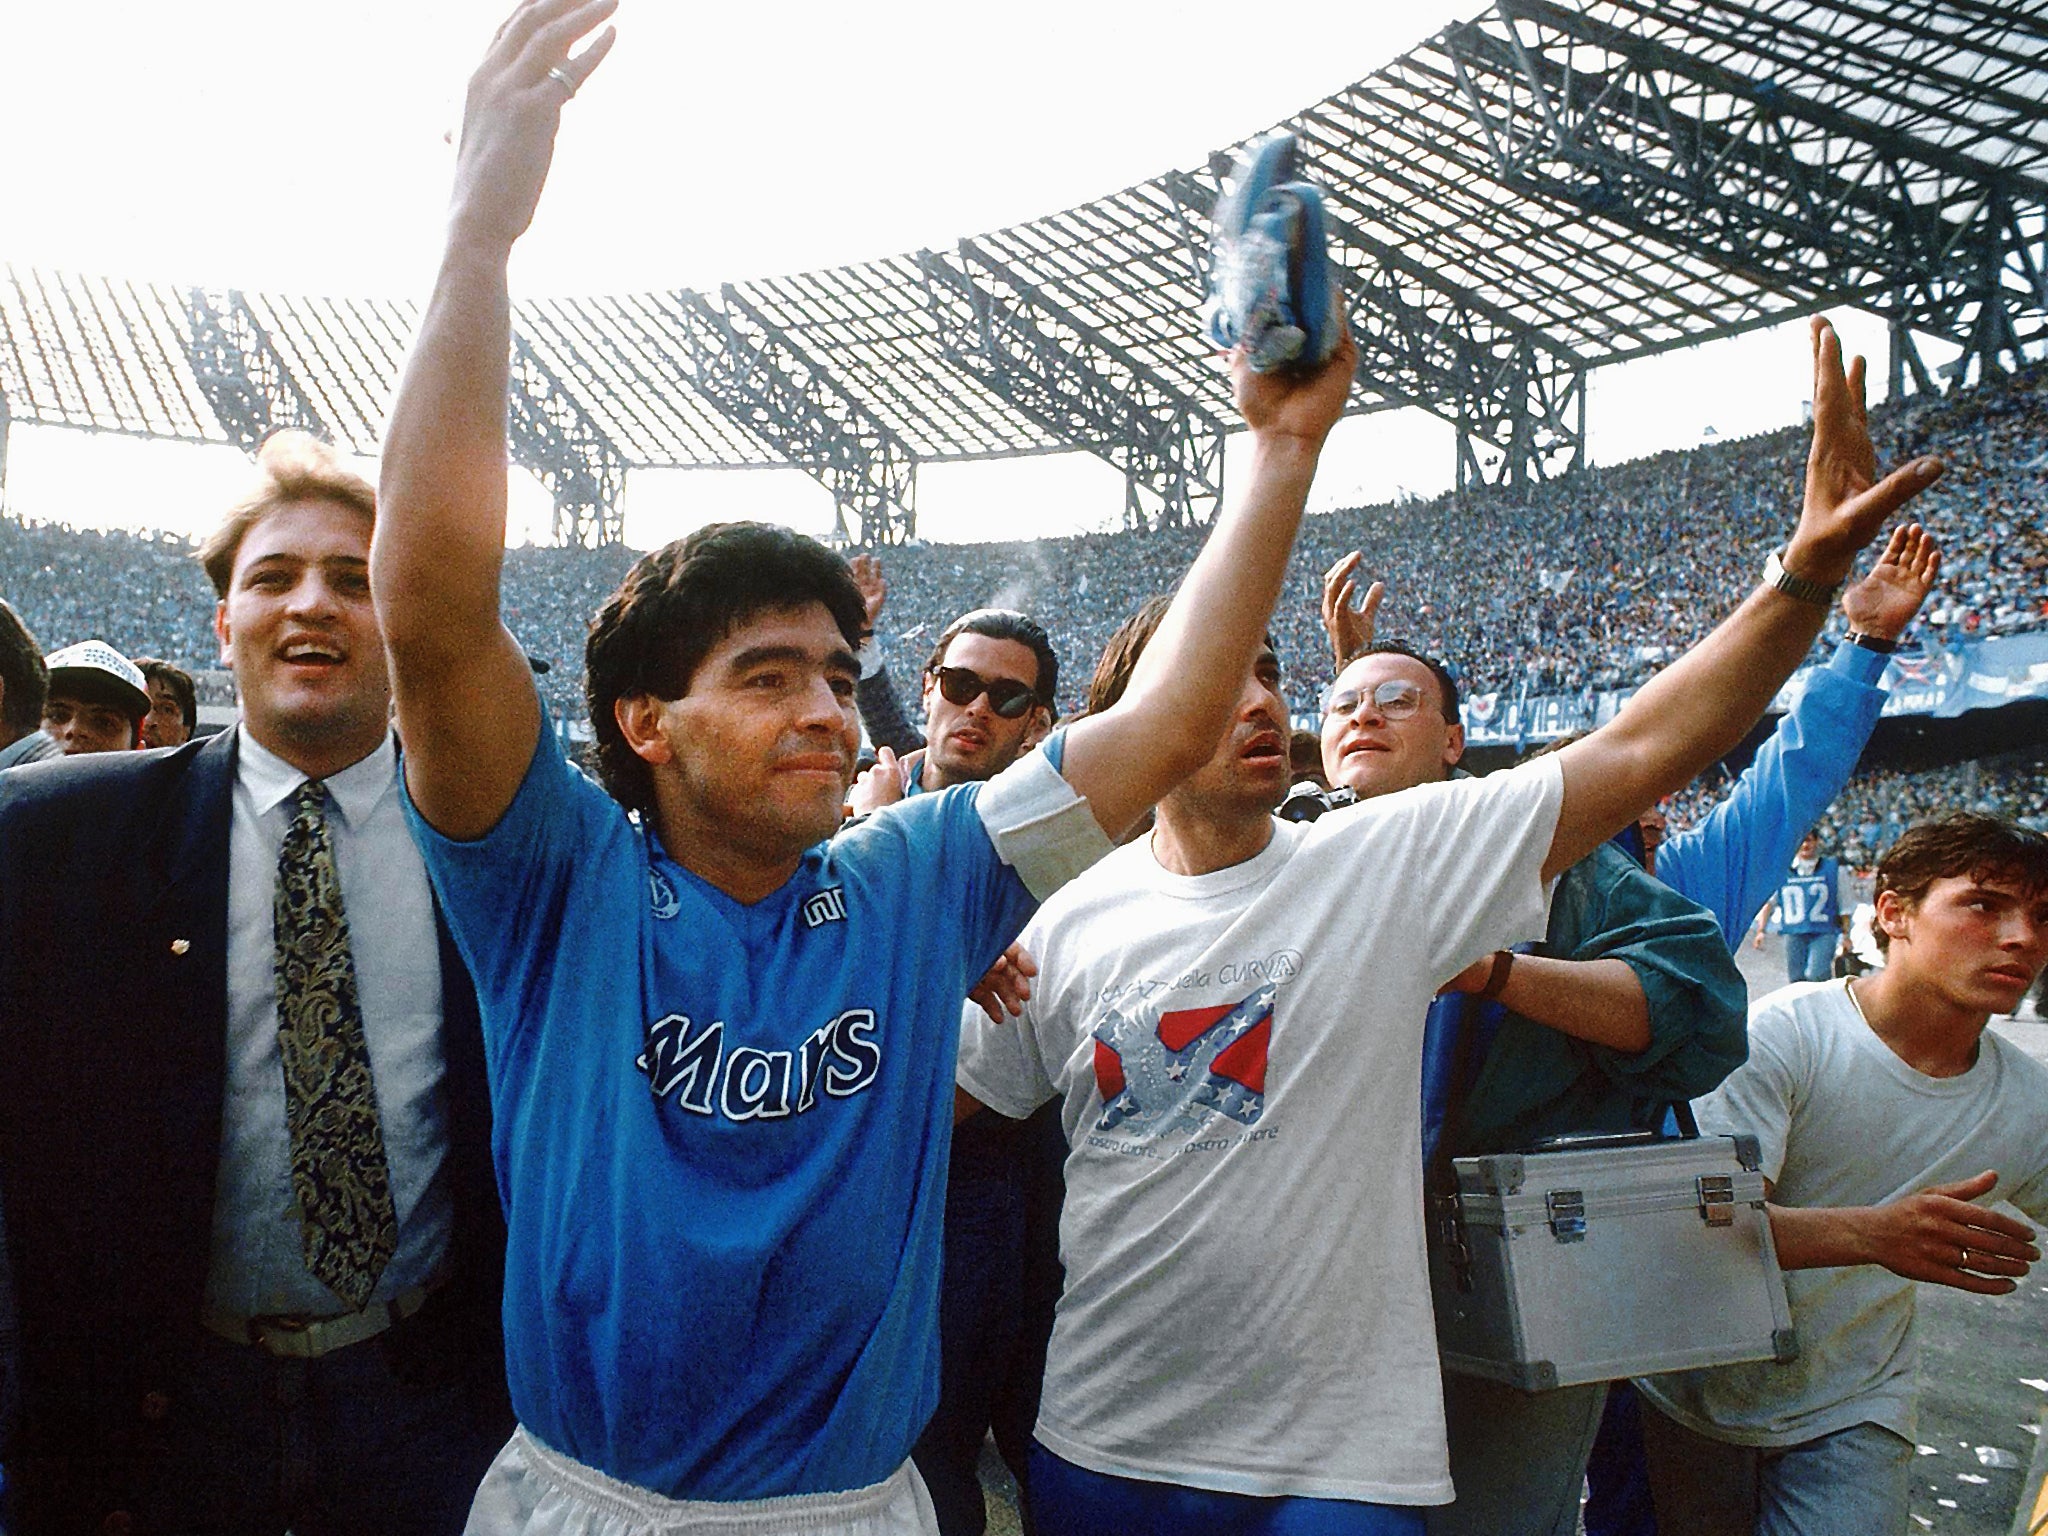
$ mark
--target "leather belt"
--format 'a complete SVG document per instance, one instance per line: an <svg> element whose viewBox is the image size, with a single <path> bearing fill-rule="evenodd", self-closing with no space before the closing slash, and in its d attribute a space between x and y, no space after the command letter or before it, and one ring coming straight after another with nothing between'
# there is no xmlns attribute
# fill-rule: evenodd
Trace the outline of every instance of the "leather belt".
<svg viewBox="0 0 2048 1536"><path fill-rule="evenodd" d="M231 1342L249 1344L279 1358L315 1359L374 1337L419 1312L439 1283L411 1287L388 1300L337 1316L316 1318L301 1314L260 1316L246 1319L210 1308L202 1311L202 1324L211 1332Z"/></svg>

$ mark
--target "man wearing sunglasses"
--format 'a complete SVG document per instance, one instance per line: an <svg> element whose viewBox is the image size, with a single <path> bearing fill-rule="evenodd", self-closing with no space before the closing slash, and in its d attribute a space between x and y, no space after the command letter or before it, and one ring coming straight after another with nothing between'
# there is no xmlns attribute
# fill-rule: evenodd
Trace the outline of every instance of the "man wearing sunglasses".
<svg viewBox="0 0 2048 1536"><path fill-rule="evenodd" d="M863 813L905 796L993 778L1050 731L1058 671L1057 656L1044 629L1027 615L1010 609L980 608L958 617L942 632L924 669L925 724L921 737L904 719L886 670L864 671L855 693L865 726L878 748L877 771L857 788L854 804ZM871 557L862 557L869 579L856 567L872 626L880 605L872 580L879 577Z"/></svg>
<svg viewBox="0 0 2048 1536"><path fill-rule="evenodd" d="M940 1392L938 1405L915 1448L913 1457L931 1495L941 1536L981 1536L987 1520L977 1464L990 1433L1020 1487L1028 1476L1027 1453L1060 1282L1057 1239L1064 1143L1056 1116L1043 1111L1022 1123L987 1115L956 1128L949 1157L940 1298ZM991 778L1036 744L1050 728L1058 659L1042 626L1018 611L985 607L962 615L942 631L925 667L925 731L920 737L905 720L886 670L864 664L854 697L879 756L849 795L854 810L864 815L900 799ZM872 631L887 593L877 558L865 554L848 561Z"/></svg>
<svg viewBox="0 0 2048 1536"><path fill-rule="evenodd" d="M1846 376L1834 332L1815 324L1815 441L1798 530L1731 618L1643 689L1613 723L1557 753L1483 780L1431 783L1297 825L1271 815L1287 788L1286 713L1270 651L1243 678L1233 727L1207 765L1159 800L1156 826L1050 900L1024 935L1041 975L1014 1026L965 1018L959 1080L965 1097L1016 1116L1057 1101L1070 1143L1061 1248L1067 1271L1038 1424L1030 1493L1041 1536L1185 1532L1407 1536L1424 1530L1419 1510L1452 1498L1421 1225L1420 1021L1437 989L1482 959L1544 932L1549 883L1737 743L1807 651L1836 585L1880 524L1940 472L1923 459L1879 482L1860 402L1861 365ZM1449 709L1430 722L1424 701L1439 679L1417 657L1367 656L1338 680L1357 696L1325 729L1325 761L1369 782L1403 764L1439 780L1456 755ZM1147 643L1127 626L1097 669L1098 686Z"/></svg>

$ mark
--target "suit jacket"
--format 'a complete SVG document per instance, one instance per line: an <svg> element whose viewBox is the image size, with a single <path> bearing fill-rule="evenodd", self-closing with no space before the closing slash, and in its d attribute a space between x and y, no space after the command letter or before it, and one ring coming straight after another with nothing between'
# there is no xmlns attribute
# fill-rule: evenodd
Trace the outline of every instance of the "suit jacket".
<svg viewBox="0 0 2048 1536"><path fill-rule="evenodd" d="M17 1496L62 1524L98 1529L101 1512L135 1507L179 1402L180 1363L197 1342L209 1258L226 1073L228 859L238 733L231 731L166 751L83 756L0 775L0 1200L19 1313L19 1421L6 1465ZM490 1161L488 1100L474 990L442 926L443 1038L455 1220L449 1285L430 1302L437 1368L460 1368L472 1383L479 1413L500 1415L509 1434L500 1327L504 1226Z"/></svg>

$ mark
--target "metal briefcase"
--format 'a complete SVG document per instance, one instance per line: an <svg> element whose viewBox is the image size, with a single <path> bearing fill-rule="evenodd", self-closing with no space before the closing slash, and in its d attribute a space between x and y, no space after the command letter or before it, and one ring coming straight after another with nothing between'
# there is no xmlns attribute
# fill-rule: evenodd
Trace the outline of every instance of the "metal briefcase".
<svg viewBox="0 0 2048 1536"><path fill-rule="evenodd" d="M1703 1366L1797 1356L1797 1344L1771 1237L1755 1137L1742 1135L1650 1142L1626 1137L1559 1138L1549 1150L1455 1159L1455 1192L1432 1195L1430 1263L1441 1358L1446 1368L1535 1390Z"/></svg>

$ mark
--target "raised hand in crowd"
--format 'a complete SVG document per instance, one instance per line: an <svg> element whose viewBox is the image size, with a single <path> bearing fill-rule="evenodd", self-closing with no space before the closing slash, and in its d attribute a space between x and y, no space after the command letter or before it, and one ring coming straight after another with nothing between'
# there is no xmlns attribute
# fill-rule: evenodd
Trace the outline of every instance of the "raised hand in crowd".
<svg viewBox="0 0 2048 1536"><path fill-rule="evenodd" d="M1376 631L1376 614L1385 593L1385 582L1374 580L1359 601L1356 580L1363 558L1363 552L1354 550L1335 563L1324 575L1321 604L1322 622L1331 644L1334 667L1340 672L1347 663L1373 645Z"/></svg>
<svg viewBox="0 0 2048 1536"><path fill-rule="evenodd" d="M1840 605L1853 633L1896 643L1925 602L1940 574L1941 552L1935 538L1917 522L1895 528L1875 566L1864 578L1845 589Z"/></svg>
<svg viewBox="0 0 2048 1536"><path fill-rule="evenodd" d="M877 624L886 599L888 589L879 558L874 555L862 553L849 558L848 565L864 602L868 629L872 634Z"/></svg>
<svg viewBox="0 0 2048 1536"><path fill-rule="evenodd" d="M1801 516L1782 552L1774 579L1753 592L1720 626L1644 686L1612 722L1561 751L1566 795L1546 874L1566 868L1736 745L1805 654L1833 604L1831 590L1848 577L1860 552L1893 514L1942 474L1941 460L1923 456L1879 479L1863 401L1864 361L1859 356L1844 366L1839 337L1825 319L1816 317L1812 326L1813 430Z"/></svg>

